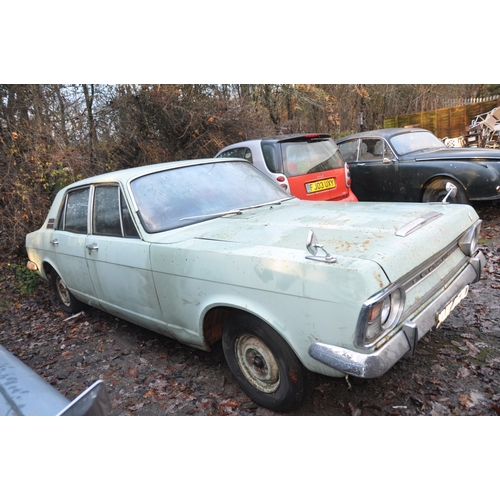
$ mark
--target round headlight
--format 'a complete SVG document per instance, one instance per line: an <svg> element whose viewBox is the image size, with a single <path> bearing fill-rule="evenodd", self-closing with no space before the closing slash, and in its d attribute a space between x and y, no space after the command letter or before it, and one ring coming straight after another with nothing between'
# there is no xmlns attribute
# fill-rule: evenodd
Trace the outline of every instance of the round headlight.
<svg viewBox="0 0 500 500"><path fill-rule="evenodd" d="M403 289L395 287L392 288L372 298L368 307L369 311L366 317L367 323L365 333L365 337L363 343L365 346L374 342L397 325L400 319L404 309L405 297L405 293Z"/></svg>
<svg viewBox="0 0 500 500"><path fill-rule="evenodd" d="M397 288L388 296L384 300L382 305L381 324L382 329L385 330L390 329L395 326L398 322L400 318L403 311L404 305L404 293L401 288Z"/></svg>
<svg viewBox="0 0 500 500"><path fill-rule="evenodd" d="M384 326L390 316L391 308L391 296L387 296L384 300L382 304L381 313L381 325Z"/></svg>

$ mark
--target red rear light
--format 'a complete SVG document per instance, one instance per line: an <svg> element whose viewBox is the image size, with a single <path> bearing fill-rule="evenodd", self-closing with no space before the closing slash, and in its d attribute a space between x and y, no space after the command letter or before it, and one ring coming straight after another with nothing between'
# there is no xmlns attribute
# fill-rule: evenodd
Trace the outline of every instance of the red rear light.
<svg viewBox="0 0 500 500"><path fill-rule="evenodd" d="M345 178L347 187L350 187L352 182L350 175L350 172L349 167L347 163L345 163Z"/></svg>
<svg viewBox="0 0 500 500"><path fill-rule="evenodd" d="M308 135L304 135L305 140L306 139L310 139L320 137L320 134L306 134Z"/></svg>
<svg viewBox="0 0 500 500"><path fill-rule="evenodd" d="M284 182L286 182L286 177L282 175L280 175L276 177L276 180L283 189L286 190L288 189L288 185Z"/></svg>

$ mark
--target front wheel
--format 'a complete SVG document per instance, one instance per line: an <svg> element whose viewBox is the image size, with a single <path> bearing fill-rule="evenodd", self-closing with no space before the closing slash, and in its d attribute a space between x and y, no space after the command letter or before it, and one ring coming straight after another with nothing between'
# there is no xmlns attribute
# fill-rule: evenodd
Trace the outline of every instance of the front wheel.
<svg viewBox="0 0 500 500"><path fill-rule="evenodd" d="M54 290L57 302L59 303L63 311L74 314L84 309L84 304L75 297L74 296L67 287L63 280L55 270L51 270L51 279L53 290Z"/></svg>
<svg viewBox="0 0 500 500"><path fill-rule="evenodd" d="M422 198L422 202L426 203L431 202L442 202L447 194L446 187L446 182L452 182L457 188L457 192L455 197L449 197L447 201L451 204L468 204L469 202L468 197L465 191L459 183L450 179L438 178L430 182L425 189Z"/></svg>
<svg viewBox="0 0 500 500"><path fill-rule="evenodd" d="M287 412L296 409L302 405L311 394L314 386L314 374L305 368L285 340L268 325L254 317L243 313L237 313L228 318L223 330L222 343L224 354L230 369L239 385L250 398L260 405L276 412Z"/></svg>

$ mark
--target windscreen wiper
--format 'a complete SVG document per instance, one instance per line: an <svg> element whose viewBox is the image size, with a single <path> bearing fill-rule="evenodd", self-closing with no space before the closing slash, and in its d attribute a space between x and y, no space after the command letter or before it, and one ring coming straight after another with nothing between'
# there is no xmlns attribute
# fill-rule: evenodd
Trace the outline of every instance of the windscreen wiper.
<svg viewBox="0 0 500 500"><path fill-rule="evenodd" d="M236 210L231 210L229 211L216 213L199 215L190 216L179 219L180 221L196 219L211 218L221 217L227 215L241 215L242 211L240 209Z"/></svg>
<svg viewBox="0 0 500 500"><path fill-rule="evenodd" d="M258 208L271 205L279 205L284 201L285 201L295 198L292 196L290 197L284 198L280 200L273 201L255 205L241 208L240 210L248 210L256 208Z"/></svg>

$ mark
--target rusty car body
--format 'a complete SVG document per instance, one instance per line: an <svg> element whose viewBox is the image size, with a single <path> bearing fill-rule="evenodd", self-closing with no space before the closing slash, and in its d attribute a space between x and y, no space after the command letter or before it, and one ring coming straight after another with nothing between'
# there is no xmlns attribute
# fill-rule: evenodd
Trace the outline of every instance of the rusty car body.
<svg viewBox="0 0 500 500"><path fill-rule="evenodd" d="M196 348L208 351L220 340L230 369L243 390L258 404L284 413L300 406L313 390L315 373L336 377L379 377L404 356L414 353L419 339L442 323L467 293L469 286L480 278L485 259L477 245L481 222L471 206L442 203L420 204L309 202L292 197L246 160L232 158L195 160L146 166L111 172L70 184L58 193L42 227L25 238L30 267L51 283L64 311L75 314L85 303Z"/></svg>

